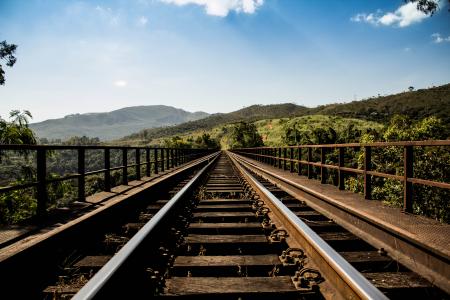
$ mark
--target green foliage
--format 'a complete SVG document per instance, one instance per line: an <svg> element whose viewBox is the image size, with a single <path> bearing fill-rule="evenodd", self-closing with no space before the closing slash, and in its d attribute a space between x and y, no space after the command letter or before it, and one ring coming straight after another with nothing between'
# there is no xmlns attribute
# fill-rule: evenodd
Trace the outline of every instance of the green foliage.
<svg viewBox="0 0 450 300"><path fill-rule="evenodd" d="M17 48L17 45L11 44L7 44L7 42L6 41L2 41L1 43L0 41L0 61L2 60L6 60L6 66L11 67L15 64L16 60L16 58L14 54ZM5 79L4 74L5 76L5 70L4 72L3 67L0 63L0 85L4 85L5 83Z"/></svg>
<svg viewBox="0 0 450 300"><path fill-rule="evenodd" d="M341 143L358 142L363 133L376 132L382 128L382 125L372 122L354 119L349 119L338 117L316 115L314 116L301 117L292 119L287 122L277 124L274 122L271 123L271 130L281 132L276 135L281 136L281 144L286 145L326 144ZM277 141L271 140L270 137L266 139L267 144L277 145ZM279 129L273 127L279 127L281 125Z"/></svg>
<svg viewBox="0 0 450 300"><path fill-rule="evenodd" d="M379 141L407 141L437 139L446 139L444 127L441 120L435 117L431 117L416 121L404 116L394 116L384 129ZM450 149L446 147L414 147L414 178L449 182L450 178ZM450 222L450 205L448 201L450 194L448 190L414 184L414 202L413 209L415 213L434 218L442 222ZM372 167L375 171L399 175L403 175L403 147L394 147L372 148ZM372 197L383 201L390 206L402 207L403 201L403 183L396 180L374 177L372 181L373 188ZM363 193L363 182L361 177L348 177L346 181L346 188L354 192ZM364 154L361 150L357 156L357 166L362 169L364 161ZM361 142L375 142L374 135L366 134L361 137Z"/></svg>
<svg viewBox="0 0 450 300"><path fill-rule="evenodd" d="M80 146L84 145L85 146L99 145L100 144L100 140L98 137L92 138L85 136L80 137L78 136L74 136L63 142L62 141L62 145Z"/></svg>
<svg viewBox="0 0 450 300"><path fill-rule="evenodd" d="M36 138L33 132L29 127L29 119L33 117L30 112L26 110L21 112L17 110L10 111L9 121L5 120L0 117L0 144L36 144Z"/></svg>
<svg viewBox="0 0 450 300"><path fill-rule="evenodd" d="M29 189L24 189L22 190L18 190L6 193L0 194L0 224L12 224L17 223L25 219L28 219L34 215L37 207L37 203L33 195L33 191ZM26 182L23 180L17 180L12 184L22 184Z"/></svg>
<svg viewBox="0 0 450 300"><path fill-rule="evenodd" d="M434 0L405 0L405 2L409 2L416 3L417 5L417 9L428 15L433 15L439 8L439 6L438 1Z"/></svg>
<svg viewBox="0 0 450 300"><path fill-rule="evenodd" d="M163 141L164 147L173 148L197 148L195 149L219 148L219 144L217 140L211 138L210 134L204 133L194 139L191 135L185 140L179 136L175 136L169 139L166 139Z"/></svg>
<svg viewBox="0 0 450 300"><path fill-rule="evenodd" d="M264 145L262 139L261 135L259 134L255 125L251 123L239 122L233 126L230 135L229 141L229 145L231 149L237 148L256 147Z"/></svg>

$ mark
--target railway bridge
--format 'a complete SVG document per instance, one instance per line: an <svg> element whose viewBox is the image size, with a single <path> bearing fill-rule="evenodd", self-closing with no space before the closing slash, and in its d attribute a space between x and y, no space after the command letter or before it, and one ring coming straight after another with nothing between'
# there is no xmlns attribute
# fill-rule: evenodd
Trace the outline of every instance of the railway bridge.
<svg viewBox="0 0 450 300"><path fill-rule="evenodd" d="M142 147L1 145L2 165L13 173L22 160L32 162L33 180L0 187L0 197L16 195L16 202L29 197L35 205L30 219L19 224L0 228L0 298L5 299L134 299L147 298L228 299L448 299L450 295L450 225L414 213L424 188L430 190L432 196L447 195L450 188L449 178L431 179L418 177L415 171L422 149L449 149L450 141L315 145L251 148L222 151L214 149L179 149ZM402 207L390 207L377 200L377 187L388 182L396 182L403 200ZM397 172L380 170L377 159L384 149L390 149L401 156L401 170ZM59 169L58 152L70 159L67 173L55 175L52 171ZM66 188L71 192L71 198L56 199L57 190ZM349 182L355 183L360 192L349 191ZM442 168L450 168L447 161Z"/></svg>

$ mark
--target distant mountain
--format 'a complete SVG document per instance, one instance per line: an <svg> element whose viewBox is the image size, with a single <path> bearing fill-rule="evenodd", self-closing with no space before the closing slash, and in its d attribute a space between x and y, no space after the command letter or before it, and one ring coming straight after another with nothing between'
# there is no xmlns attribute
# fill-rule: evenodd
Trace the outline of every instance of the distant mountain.
<svg viewBox="0 0 450 300"><path fill-rule="evenodd" d="M298 117L306 115L330 115L374 121L385 123L395 114L401 114L406 115L414 119L420 119L429 116L436 116L442 119L445 124L450 124L450 83L442 86L402 93L346 103L341 103L324 105L313 108L309 108L290 103L269 105L253 105L234 112L223 114L214 114L202 119L165 127L145 129L124 137L121 142L145 143L155 139L175 135L179 135L198 130L209 130L216 126L241 121L252 122L257 120L282 118L289 117Z"/></svg>
<svg viewBox="0 0 450 300"><path fill-rule="evenodd" d="M68 115L63 118L47 120L42 122L29 124L39 138L56 139L66 139L73 136L81 136L98 137L102 140L107 140L119 138L137 131L148 128L167 126L174 125L207 117L210 114L203 112L196 112L192 113L173 107L161 105L153 105L149 106L140 106L128 107L104 113L92 113Z"/></svg>

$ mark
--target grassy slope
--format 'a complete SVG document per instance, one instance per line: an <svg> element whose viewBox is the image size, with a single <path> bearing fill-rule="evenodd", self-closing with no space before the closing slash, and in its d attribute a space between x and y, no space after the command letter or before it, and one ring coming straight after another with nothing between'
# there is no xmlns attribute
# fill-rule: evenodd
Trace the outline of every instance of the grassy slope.
<svg viewBox="0 0 450 300"><path fill-rule="evenodd" d="M349 103L341 104L332 104L324 106L320 106L311 110L311 114L339 115L337 116L358 118L382 122L388 121L392 115L399 114L403 114L415 119L420 119L433 115L439 117L446 123L450 123L450 83L442 86L426 89L422 89L412 92L405 92L397 94L360 101L353 101Z"/></svg>
<svg viewBox="0 0 450 300"><path fill-rule="evenodd" d="M310 115L312 116L307 116L287 118L281 118L260 120L254 122L260 134L262 135L265 145L270 146L274 146L283 145L282 137L283 137L285 125L291 125L296 123L298 129L304 129L301 131L308 131L309 128L314 127L332 127L338 131L347 127L348 125L353 124L362 131L369 128L380 129L384 126L380 123L372 121L367 121L358 119L329 116L319 115ZM211 135L211 137L219 139L223 149L227 149L227 135L222 133L225 131L223 129L231 128L232 124L223 124L215 127L209 130L200 130L189 132L179 135L184 140L190 137L195 138L203 133L207 133ZM162 144L165 138L171 138L171 136L154 139L152 144Z"/></svg>
<svg viewBox="0 0 450 300"><path fill-rule="evenodd" d="M216 114L200 120L185 123L169 127L147 129L125 137L117 143L130 144L145 144L150 143L155 144L163 138L177 135L184 136L201 131L215 132L217 127L222 125L240 121L254 122L259 120L276 119L295 116L299 117L309 115L313 116L320 115L327 115L344 117L384 123L390 119L394 114L404 114L409 116L414 119L420 119L431 115L435 115L442 119L445 124L450 124L450 83L443 86L420 90L412 92L407 92L365 100L341 104L333 104L311 108L300 106L294 104L262 105L255 105L227 114ZM310 121L314 121L313 117Z"/></svg>

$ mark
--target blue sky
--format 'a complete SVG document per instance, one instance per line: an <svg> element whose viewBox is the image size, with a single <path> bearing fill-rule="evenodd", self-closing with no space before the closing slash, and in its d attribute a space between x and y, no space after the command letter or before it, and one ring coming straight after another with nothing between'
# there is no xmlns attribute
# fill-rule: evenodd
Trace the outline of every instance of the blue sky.
<svg viewBox="0 0 450 300"><path fill-rule="evenodd" d="M450 16L446 1L441 2L442 10L432 17L426 17L400 0L331 0L327 1L285 0L96 0L75 1L44 0L0 0L0 39L18 45L16 66L6 69L6 86L0 86L0 116L5 117L11 109L29 109L34 116L34 122L75 113L109 111L127 106L162 104L178 107L191 111L228 112L250 105L290 102L311 107L328 103L343 102L402 91L411 85L420 88L450 83Z"/></svg>

